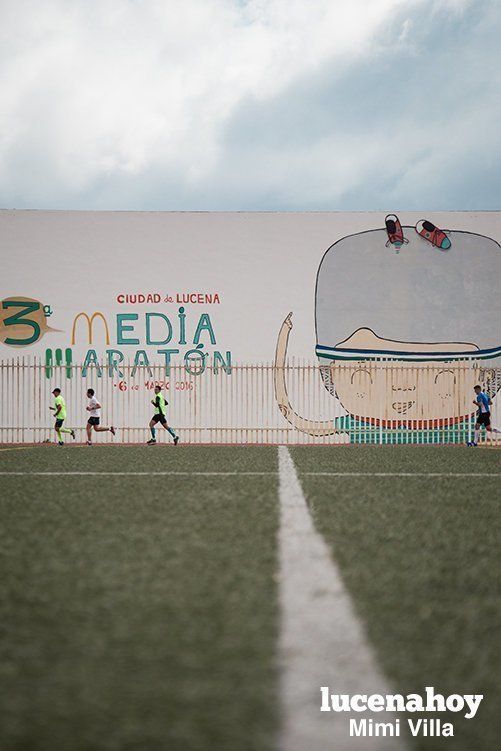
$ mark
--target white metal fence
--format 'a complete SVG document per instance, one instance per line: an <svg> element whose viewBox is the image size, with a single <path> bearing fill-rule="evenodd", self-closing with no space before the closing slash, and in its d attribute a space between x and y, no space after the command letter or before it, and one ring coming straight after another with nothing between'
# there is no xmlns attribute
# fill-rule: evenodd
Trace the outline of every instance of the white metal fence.
<svg viewBox="0 0 501 751"><path fill-rule="evenodd" d="M79 442L85 440L86 390L92 387L103 407L101 424L118 427L116 439L106 432L95 437L98 442L144 442L149 438L148 423L154 410L151 404L154 385L160 383L168 403L167 419L180 435L183 443L288 444L377 443L460 443L471 439L475 416L473 385L480 383L493 399L493 424L497 424L495 395L501 386L501 371L473 362L446 364L397 364L389 362L358 362L324 366L291 360L283 368L270 364L234 365L229 372L223 368L207 368L202 372L174 364L166 375L165 365L143 366L121 365L121 372L109 372L106 366L54 365L22 357L0 362L0 442L40 443L55 440L50 407L53 403L52 389L61 387L67 406L67 426L75 428ZM167 433L158 429L158 440L171 440Z"/></svg>

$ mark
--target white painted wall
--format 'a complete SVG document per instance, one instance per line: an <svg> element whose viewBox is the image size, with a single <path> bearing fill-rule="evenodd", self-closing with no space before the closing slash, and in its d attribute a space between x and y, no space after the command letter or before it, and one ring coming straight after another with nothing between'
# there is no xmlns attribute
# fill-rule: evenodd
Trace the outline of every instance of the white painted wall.
<svg viewBox="0 0 501 751"><path fill-rule="evenodd" d="M172 303L159 306L119 305L115 300L118 293L157 292L163 295L181 292L218 292L221 305L186 305L190 318L209 311L216 331L218 346L232 351L234 362L256 362L272 360L279 326L288 312L294 311L294 324L290 353L299 357L314 358L314 299L316 275L322 257L328 247L347 235L384 226L384 212L362 213L259 213L0 211L0 249L3 272L0 279L0 300L18 294L40 300L54 309L49 324L62 332L47 335L38 344L24 349L25 353L41 353L47 347L67 346L74 315L81 310L89 312L100 310L111 319L115 313L159 310L175 315L179 306ZM420 213L402 212L399 216L402 224L413 224L425 215L440 227L482 233L501 243L501 212L424 212ZM13 349L1 345L3 358L12 355ZM472 257L471 274L480 273Z"/></svg>
<svg viewBox="0 0 501 751"><path fill-rule="evenodd" d="M360 213L255 213L16 211L4 210L0 212L0 255L2 262L0 300L19 296L36 299L53 311L46 323L52 328L34 345L11 347L3 342L11 329L0 323L0 361L19 355L45 357L45 350L70 347L73 322L78 312L101 312L108 322L112 347L121 350L126 357L133 357L138 349L146 350L151 362L164 362L155 352L159 347L145 343L145 313L161 312L169 317L175 330L171 341L167 346L181 350L171 361L180 363L186 351L193 347L193 335L201 314L209 314L217 344L211 344L205 331L200 338L206 352L231 353L232 363L272 362L278 333L285 316L292 311L294 327L290 335L288 355L315 361L315 287L318 268L326 250L346 236L365 231L379 229L384 240L384 212ZM454 232L478 233L501 243L501 212L396 212L402 224L412 226L422 217ZM489 300L478 300L482 321L492 340L501 339L501 296L493 294ZM179 344L176 296L188 293L219 295L219 304L184 304L187 329L186 344ZM140 339L140 345L117 344L116 315L133 312L140 316L126 336ZM471 266L462 262L465 286L480 274L491 275L490 286L500 289L496 269L484 268L472 252ZM89 347L83 319L79 322L73 353L74 363L82 362ZM161 304L119 304L118 294L160 294ZM92 347L101 359L106 349L102 328L96 323ZM353 280L355 290L363 270L354 265L343 273L343 289ZM370 301L354 299L348 304L369 306L367 326L371 324L371 306L378 307L377 288ZM449 283L448 275L437 268L445 293ZM381 260L395 253L381 244ZM412 306L395 314L413 316ZM465 318L471 314L471 301L462 311ZM455 297L462 287L454 276ZM335 405L335 415L344 413L339 404ZM3 320L14 311L2 310ZM391 284L384 287L385 303Z"/></svg>

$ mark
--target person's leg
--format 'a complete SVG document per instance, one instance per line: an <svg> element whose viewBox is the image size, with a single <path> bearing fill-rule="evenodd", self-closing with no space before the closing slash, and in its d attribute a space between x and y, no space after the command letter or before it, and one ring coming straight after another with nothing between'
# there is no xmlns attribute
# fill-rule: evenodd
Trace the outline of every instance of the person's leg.
<svg viewBox="0 0 501 751"><path fill-rule="evenodd" d="M169 426L166 420L162 422L163 427L167 430L173 438L175 443L177 443L179 439L174 430L174 429Z"/></svg>
<svg viewBox="0 0 501 751"><path fill-rule="evenodd" d="M490 413L488 419L485 424L486 430L487 431L492 434L493 433L500 433L501 431L499 429L492 425ZM492 436L491 434L491 438L492 440Z"/></svg>
<svg viewBox="0 0 501 751"><path fill-rule="evenodd" d="M75 439L75 431L72 429L63 427L63 420L58 420L56 424L56 432L58 436L59 443L62 444L63 442L61 434L65 433L70 434L73 439Z"/></svg>
<svg viewBox="0 0 501 751"><path fill-rule="evenodd" d="M88 423L87 422L86 428L87 438L87 442L90 444L92 440L92 425L91 425Z"/></svg>
<svg viewBox="0 0 501 751"><path fill-rule="evenodd" d="M486 438L491 441L496 441L497 443L497 438L494 434L500 433L501 431L492 425L490 414L485 424L486 434Z"/></svg>
<svg viewBox="0 0 501 751"><path fill-rule="evenodd" d="M156 431L155 427L156 421L152 418L149 423L149 426L151 434L151 439L147 442L150 443L156 443Z"/></svg>
<svg viewBox="0 0 501 751"><path fill-rule="evenodd" d="M477 422L475 423L474 434L474 441L472 441L476 444L478 443L480 434L480 428L481 426L479 422Z"/></svg>

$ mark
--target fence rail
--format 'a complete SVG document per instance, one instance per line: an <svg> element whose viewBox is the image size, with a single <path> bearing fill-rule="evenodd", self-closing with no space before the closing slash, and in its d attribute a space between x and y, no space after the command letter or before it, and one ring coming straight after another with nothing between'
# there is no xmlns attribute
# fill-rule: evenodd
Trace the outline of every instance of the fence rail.
<svg viewBox="0 0 501 751"><path fill-rule="evenodd" d="M148 437L148 423L154 410L151 404L155 384L160 384L169 403L167 417L185 443L279 444L392 443L460 443L471 439L475 418L473 385L480 383L493 399L493 423L497 424L495 395L501 386L501 371L473 362L404 364L381 361L344 363L327 366L292 359L280 367L273 364L232 365L231 369L197 366L172 365L166 374L165 365L135 366L130 363L110 372L106 365L55 365L24 357L0 361L0 442L39 443L55 440L50 410L53 400L51 392L57 386L61 388L67 407L67 426L75 428L79 442L85 440L86 390L93 387L102 406L102 424L118 427L115 442L144 442ZM111 442L111 434L101 432L97 441ZM158 429L159 440L170 440L168 434Z"/></svg>

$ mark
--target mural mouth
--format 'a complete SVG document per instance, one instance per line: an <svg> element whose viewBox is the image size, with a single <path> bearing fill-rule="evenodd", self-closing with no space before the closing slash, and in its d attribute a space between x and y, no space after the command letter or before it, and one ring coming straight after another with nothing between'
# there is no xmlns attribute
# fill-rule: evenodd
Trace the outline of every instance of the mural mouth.
<svg viewBox="0 0 501 751"><path fill-rule="evenodd" d="M415 403L415 401L408 401L406 402L394 402L392 403L392 407L397 413L402 414L406 413Z"/></svg>

